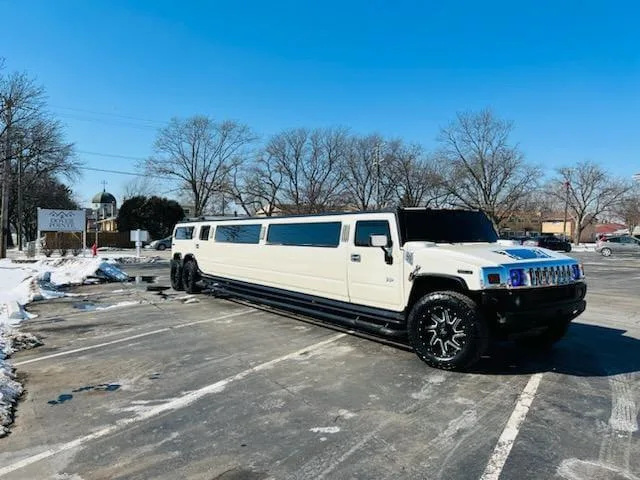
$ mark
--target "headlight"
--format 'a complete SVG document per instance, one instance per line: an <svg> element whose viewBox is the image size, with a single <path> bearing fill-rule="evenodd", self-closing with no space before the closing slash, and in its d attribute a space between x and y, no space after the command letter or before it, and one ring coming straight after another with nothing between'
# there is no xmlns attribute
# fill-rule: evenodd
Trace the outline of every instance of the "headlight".
<svg viewBox="0 0 640 480"><path fill-rule="evenodd" d="M578 280L584 278L584 272L583 265L581 264L574 264L571 266L572 270L572 276L573 280Z"/></svg>
<svg viewBox="0 0 640 480"><path fill-rule="evenodd" d="M511 269L509 276L510 285L513 287L518 287L527 285L527 277L526 273L524 269Z"/></svg>

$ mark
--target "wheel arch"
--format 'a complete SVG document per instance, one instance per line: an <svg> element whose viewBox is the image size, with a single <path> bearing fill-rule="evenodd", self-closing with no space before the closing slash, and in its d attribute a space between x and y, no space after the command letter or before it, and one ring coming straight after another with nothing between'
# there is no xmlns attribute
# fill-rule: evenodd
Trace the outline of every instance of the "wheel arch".
<svg viewBox="0 0 640 480"><path fill-rule="evenodd" d="M467 283L463 278L454 275L440 274L426 274L416 276L413 282L406 310L408 313L416 302L425 295L437 291L454 291L459 293L468 294L469 290Z"/></svg>
<svg viewBox="0 0 640 480"><path fill-rule="evenodd" d="M183 265L190 261L193 261L196 265L196 267L198 263L196 259L194 254L188 253L187 255L186 253L182 259L182 265Z"/></svg>

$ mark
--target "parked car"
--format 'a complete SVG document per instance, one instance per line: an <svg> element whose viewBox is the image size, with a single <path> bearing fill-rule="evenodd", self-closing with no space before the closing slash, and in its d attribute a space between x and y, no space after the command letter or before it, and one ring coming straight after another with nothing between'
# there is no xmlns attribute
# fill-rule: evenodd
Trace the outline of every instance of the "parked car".
<svg viewBox="0 0 640 480"><path fill-rule="evenodd" d="M171 248L172 242L172 236L170 236L163 239L153 241L150 243L149 248L162 251L166 249Z"/></svg>
<svg viewBox="0 0 640 480"><path fill-rule="evenodd" d="M607 257L612 255L612 253L625 254L634 254L632 253L640 254L640 240L634 237L627 235L621 235L623 236L606 237L599 239L596 244L596 251Z"/></svg>
<svg viewBox="0 0 640 480"><path fill-rule="evenodd" d="M571 252L571 243L563 238L558 237L549 235L550 236L543 236L531 238L524 241L523 245L531 246L535 246L552 250L556 251Z"/></svg>

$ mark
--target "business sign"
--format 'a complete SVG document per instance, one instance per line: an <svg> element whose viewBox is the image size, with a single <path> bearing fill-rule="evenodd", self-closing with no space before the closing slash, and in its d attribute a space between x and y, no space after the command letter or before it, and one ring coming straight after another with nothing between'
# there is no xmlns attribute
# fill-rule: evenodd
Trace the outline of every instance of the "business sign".
<svg viewBox="0 0 640 480"><path fill-rule="evenodd" d="M42 232L84 232L86 227L86 214L85 210L64 210L42 209L38 208L38 230Z"/></svg>
<svg viewBox="0 0 640 480"><path fill-rule="evenodd" d="M148 241L149 237L148 231L137 229L139 230L134 230L130 231L130 241L135 242L144 242Z"/></svg>

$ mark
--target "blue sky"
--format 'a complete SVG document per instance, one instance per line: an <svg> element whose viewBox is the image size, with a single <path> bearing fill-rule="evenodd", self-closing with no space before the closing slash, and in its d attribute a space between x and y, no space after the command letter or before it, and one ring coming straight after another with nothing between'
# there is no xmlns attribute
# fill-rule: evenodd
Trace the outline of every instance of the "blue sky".
<svg viewBox="0 0 640 480"><path fill-rule="evenodd" d="M397 136L432 147L439 127L448 123L458 111L491 107L500 116L515 121L513 140L519 142L528 159L549 169L587 159L599 161L617 175L628 176L640 170L640 52L639 3L631 1L381 1L213 1L1 0L0 56L6 57L8 69L29 71L46 87L52 111L66 124L69 141L75 142L81 159L90 167L134 171L135 160L90 154L148 157L157 128L173 116L207 115L240 120L264 137L288 127L347 126L358 132ZM128 177L86 171L73 189L84 203L108 181L107 189L119 196Z"/></svg>

